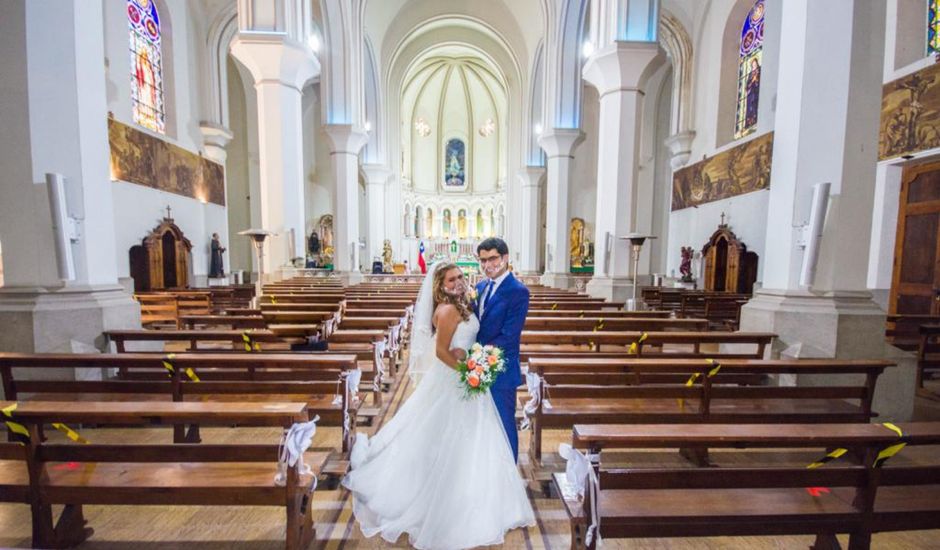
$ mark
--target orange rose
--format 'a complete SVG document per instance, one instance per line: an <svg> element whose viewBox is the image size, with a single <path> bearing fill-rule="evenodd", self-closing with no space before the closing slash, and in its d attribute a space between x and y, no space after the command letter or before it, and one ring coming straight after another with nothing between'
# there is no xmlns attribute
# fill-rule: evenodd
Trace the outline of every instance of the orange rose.
<svg viewBox="0 0 940 550"><path fill-rule="evenodd" d="M498 358L494 355L490 355L488 358L488 362L490 366L494 365L498 362Z"/></svg>
<svg viewBox="0 0 940 550"><path fill-rule="evenodd" d="M474 370L477 368L477 364L475 360L471 359L467 361L467 366L468 370Z"/></svg>
<svg viewBox="0 0 940 550"><path fill-rule="evenodd" d="M467 381L470 386L474 388L479 387L480 383L480 380L478 376L471 374L471 375L467 377Z"/></svg>
<svg viewBox="0 0 940 550"><path fill-rule="evenodd" d="M473 371L477 376L482 375L484 370L482 367L478 366L473 370Z"/></svg>

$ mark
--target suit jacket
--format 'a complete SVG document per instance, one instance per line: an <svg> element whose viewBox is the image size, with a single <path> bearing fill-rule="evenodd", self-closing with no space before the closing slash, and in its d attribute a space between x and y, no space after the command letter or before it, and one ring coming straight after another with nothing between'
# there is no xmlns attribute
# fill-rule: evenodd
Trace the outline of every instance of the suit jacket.
<svg viewBox="0 0 940 550"><path fill-rule="evenodd" d="M480 328L476 341L483 345L493 345L503 349L506 369L497 379L492 387L493 390L516 388L522 384L519 355L521 334L528 311L530 293L527 287L515 278L510 272L493 294L486 305L483 316L480 320ZM478 297L474 309L479 318L479 304L482 300L488 280L484 280L476 286Z"/></svg>

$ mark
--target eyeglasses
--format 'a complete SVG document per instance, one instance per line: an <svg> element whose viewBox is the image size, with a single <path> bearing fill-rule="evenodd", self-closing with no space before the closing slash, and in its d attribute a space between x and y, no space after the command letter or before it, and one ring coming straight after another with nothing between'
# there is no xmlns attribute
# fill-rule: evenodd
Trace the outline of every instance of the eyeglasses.
<svg viewBox="0 0 940 550"><path fill-rule="evenodd" d="M479 257L479 263L482 265L491 264L495 263L500 260L501 260L502 256L498 255L486 257Z"/></svg>

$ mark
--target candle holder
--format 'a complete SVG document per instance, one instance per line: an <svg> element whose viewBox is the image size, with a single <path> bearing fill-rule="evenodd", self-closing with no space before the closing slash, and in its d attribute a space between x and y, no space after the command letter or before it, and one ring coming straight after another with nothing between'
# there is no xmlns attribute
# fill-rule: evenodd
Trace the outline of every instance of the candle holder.
<svg viewBox="0 0 940 550"><path fill-rule="evenodd" d="M258 278L256 282L255 296L252 302L252 307L257 308L259 307L262 290L264 271L264 266L263 262L264 252L263 245L267 237L277 235L276 233L262 229L250 229L238 232L238 234L250 237L255 248L258 267Z"/></svg>
<svg viewBox="0 0 940 550"><path fill-rule="evenodd" d="M633 264L632 297L625 302L625 311L640 311L646 309L646 305L642 300L637 298L637 281L640 252L644 243L648 239L655 239L655 236L638 233L635 232L619 237L622 240L630 240Z"/></svg>

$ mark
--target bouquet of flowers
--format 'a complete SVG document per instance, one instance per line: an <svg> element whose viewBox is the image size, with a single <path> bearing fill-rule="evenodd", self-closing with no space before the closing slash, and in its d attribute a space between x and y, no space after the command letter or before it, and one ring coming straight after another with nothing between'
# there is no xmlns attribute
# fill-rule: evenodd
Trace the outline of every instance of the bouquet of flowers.
<svg viewBox="0 0 940 550"><path fill-rule="evenodd" d="M505 362L503 352L500 348L490 345L483 346L475 342L467 352L467 357L458 363L457 368L461 385L465 391L467 397L473 397L484 393L493 385L499 374L505 370Z"/></svg>

